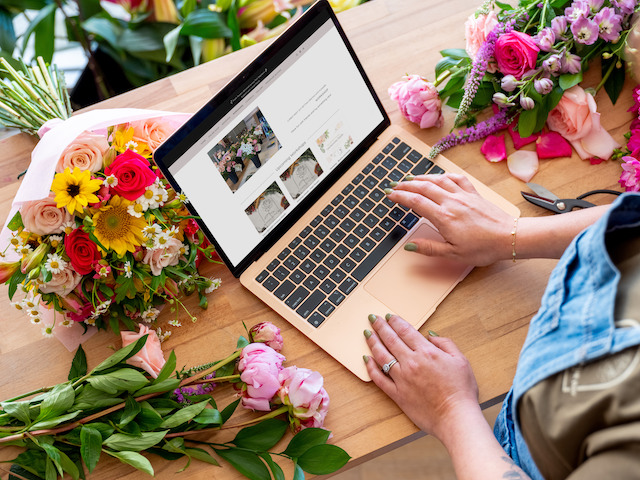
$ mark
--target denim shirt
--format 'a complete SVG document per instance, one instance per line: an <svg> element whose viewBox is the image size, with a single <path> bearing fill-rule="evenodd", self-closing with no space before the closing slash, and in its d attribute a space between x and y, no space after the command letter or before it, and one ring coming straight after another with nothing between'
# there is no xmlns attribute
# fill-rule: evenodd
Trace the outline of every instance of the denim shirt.
<svg viewBox="0 0 640 480"><path fill-rule="evenodd" d="M619 197L608 211L594 224L579 234L565 251L551 275L538 312L531 321L527 337L521 352L513 384L504 401L494 427L494 434L506 452L522 469L534 479L543 479L530 454L523 437L517 416L517 404L522 395L539 382L557 373L600 357L618 352L626 348L640 344L640 328L616 328L614 324L614 307L620 273L611 260L606 248L605 239L607 232L620 228L640 225L640 194L624 194Z"/></svg>

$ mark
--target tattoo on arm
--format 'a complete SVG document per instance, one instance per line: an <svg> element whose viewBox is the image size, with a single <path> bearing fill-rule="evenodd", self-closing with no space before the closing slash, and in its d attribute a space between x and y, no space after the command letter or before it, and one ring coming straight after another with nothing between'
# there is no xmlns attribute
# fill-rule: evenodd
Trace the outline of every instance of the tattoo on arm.
<svg viewBox="0 0 640 480"><path fill-rule="evenodd" d="M524 480L529 478L515 463L511 458L507 456L503 456L502 459L504 461L508 464L509 470L505 471L501 478L511 480Z"/></svg>

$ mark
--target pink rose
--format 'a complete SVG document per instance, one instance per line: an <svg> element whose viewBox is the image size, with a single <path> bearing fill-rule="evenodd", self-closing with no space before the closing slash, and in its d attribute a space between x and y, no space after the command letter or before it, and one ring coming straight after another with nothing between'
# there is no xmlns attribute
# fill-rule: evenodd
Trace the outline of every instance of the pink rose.
<svg viewBox="0 0 640 480"><path fill-rule="evenodd" d="M148 326L139 323L139 332L121 331L122 343L123 348L133 343L146 334L148 336L144 346L139 352L127 360L126 363L133 366L138 367L149 373L151 377L156 378L164 365L165 361L158 336L154 330L150 330Z"/></svg>
<svg viewBox="0 0 640 480"><path fill-rule="evenodd" d="M277 352L281 352L283 345L283 339L279 328L270 322L262 322L250 328L249 334L252 342L263 343L272 348Z"/></svg>
<svg viewBox="0 0 640 480"><path fill-rule="evenodd" d="M39 289L42 294L53 293L64 297L73 291L82 279L82 275L78 273L70 264L58 273L53 273L51 280L40 285Z"/></svg>
<svg viewBox="0 0 640 480"><path fill-rule="evenodd" d="M492 11L488 14L481 14L476 17L474 14L470 15L465 23L465 32L466 46L465 50L471 59L475 59L477 53L482 45L486 41L487 37L499 22L496 13Z"/></svg>
<svg viewBox="0 0 640 480"><path fill-rule="evenodd" d="M179 240L173 237L169 237L165 243L164 247L149 249L146 250L142 262L150 266L152 274L156 276L161 274L163 267L178 265L183 245Z"/></svg>
<svg viewBox="0 0 640 480"><path fill-rule="evenodd" d="M134 128L133 140L147 144L147 145L152 152L156 150L173 132L175 129L166 121L161 118L157 118L140 121L130 123L130 127Z"/></svg>
<svg viewBox="0 0 640 480"><path fill-rule="evenodd" d="M254 410L270 411L270 402L281 386L279 375L285 357L263 343L252 343L243 349L238 365L238 369L241 373L240 379L246 384L246 389L243 393L242 403L243 407Z"/></svg>
<svg viewBox="0 0 640 480"><path fill-rule="evenodd" d="M532 37L524 33L516 31L512 31L499 37L496 42L494 55L499 71L505 75L514 75L519 81L525 73L535 68L537 56L539 49Z"/></svg>
<svg viewBox="0 0 640 480"><path fill-rule="evenodd" d="M87 170L93 173L97 172L103 167L103 156L109 148L109 145L106 137L87 131L85 131L76 138L62 153L56 166L56 172L61 173L68 167L72 172L76 166L82 171Z"/></svg>
<svg viewBox="0 0 640 480"><path fill-rule="evenodd" d="M434 126L438 127L442 126L443 120L441 109L441 101L439 97L438 92L434 85L422 77L414 74L414 75L405 76L402 81L396 82L389 87L388 92L392 100L396 101L403 116L409 120L420 125L421 128L428 128Z"/></svg>
<svg viewBox="0 0 640 480"><path fill-rule="evenodd" d="M105 169L105 176L113 175L118 179L117 185L111 188L119 195L130 201L134 201L146 192L147 187L155 182L156 176L151 169L148 160L142 156L130 150L129 149L115 158L114 162Z"/></svg>
<svg viewBox="0 0 640 480"><path fill-rule="evenodd" d="M300 428L322 428L329 406L329 397L323 386L323 377L317 372L308 369L295 367L289 367L282 370L280 377L282 385L278 395L283 404L291 406L292 421Z"/></svg>
<svg viewBox="0 0 640 480"><path fill-rule="evenodd" d="M625 191L640 192L640 161L633 157L629 156L622 157L623 162L621 165L623 171L620 177L619 182Z"/></svg>
<svg viewBox="0 0 640 480"><path fill-rule="evenodd" d="M600 114L596 112L597 106L593 96L577 85L565 91L559 103L548 115L547 124L550 129L559 133L569 141L582 159L588 159L595 157L602 159L608 159L619 145L600 124Z"/></svg>
<svg viewBox="0 0 640 480"><path fill-rule="evenodd" d="M66 208L57 208L57 202L54 200L55 194L50 193L49 197L39 200L27 202L20 207L20 211L25 229L38 235L45 235L58 233L62 233L64 224L71 221L73 217L68 212Z"/></svg>

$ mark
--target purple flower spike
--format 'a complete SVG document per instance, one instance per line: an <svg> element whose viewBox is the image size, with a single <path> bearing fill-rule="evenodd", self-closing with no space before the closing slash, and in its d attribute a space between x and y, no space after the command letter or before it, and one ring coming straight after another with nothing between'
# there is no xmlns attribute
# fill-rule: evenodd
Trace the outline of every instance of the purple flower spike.
<svg viewBox="0 0 640 480"><path fill-rule="evenodd" d="M585 17L581 17L571 24L571 29L572 33L577 43L588 45L595 43L598 38L599 28L597 23Z"/></svg>
<svg viewBox="0 0 640 480"><path fill-rule="evenodd" d="M622 29L621 23L622 19L619 15L615 14L615 10L609 7L605 7L595 15L594 20L599 29L599 35L603 40L611 42L618 40Z"/></svg>

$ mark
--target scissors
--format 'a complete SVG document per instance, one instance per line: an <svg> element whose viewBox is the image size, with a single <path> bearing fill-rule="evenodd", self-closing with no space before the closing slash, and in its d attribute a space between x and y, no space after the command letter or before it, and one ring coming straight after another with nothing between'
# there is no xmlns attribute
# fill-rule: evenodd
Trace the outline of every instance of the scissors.
<svg viewBox="0 0 640 480"><path fill-rule="evenodd" d="M530 182L526 184L535 194L525 192L521 192L522 196L528 201L538 206L542 207L555 213L566 213L571 211L576 208L588 208L596 205L583 199L595 194L605 194L620 195L621 192L605 189L601 189L589 191L575 198L560 198L545 188L535 183Z"/></svg>

